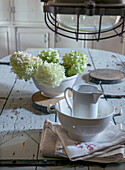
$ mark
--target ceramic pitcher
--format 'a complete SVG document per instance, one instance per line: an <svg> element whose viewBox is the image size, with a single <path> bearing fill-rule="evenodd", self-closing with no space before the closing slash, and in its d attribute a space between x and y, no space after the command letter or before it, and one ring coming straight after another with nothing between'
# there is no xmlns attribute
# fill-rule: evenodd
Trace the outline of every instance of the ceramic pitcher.
<svg viewBox="0 0 125 170"><path fill-rule="evenodd" d="M65 89L64 94L65 99L71 111L73 117L84 118L97 118L98 108L98 101L99 97L103 94L103 91L101 91L95 86L87 84L83 84L81 85L77 85L72 88L69 87ZM70 90L73 94L72 103L68 96L68 91Z"/></svg>

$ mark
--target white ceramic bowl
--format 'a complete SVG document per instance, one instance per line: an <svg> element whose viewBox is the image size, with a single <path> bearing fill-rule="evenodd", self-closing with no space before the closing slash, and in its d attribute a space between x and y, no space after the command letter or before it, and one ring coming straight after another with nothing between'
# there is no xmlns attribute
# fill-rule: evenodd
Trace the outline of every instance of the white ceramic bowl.
<svg viewBox="0 0 125 170"><path fill-rule="evenodd" d="M52 88L47 87L41 84L39 84L39 83L34 77L32 78L35 85L42 93L43 96L51 98L55 98L64 96L64 90L68 87L72 87L75 82L75 81L77 77L77 75L73 75L75 76L68 77L62 81L62 82L58 87Z"/></svg>
<svg viewBox="0 0 125 170"><path fill-rule="evenodd" d="M59 121L60 121L63 128L67 130L70 137L75 140L80 141L89 141L93 140L94 137L105 129L111 120L114 115L117 116L115 115L121 114L121 110L118 111L120 112L116 114L114 106L110 103L104 100L99 100L98 107L98 116L97 118L89 119L73 117L72 118L70 110L64 98L63 100L61 100L55 105L49 105L48 107L48 111L52 113L56 112L58 115ZM51 109L52 107L53 109L53 110Z"/></svg>

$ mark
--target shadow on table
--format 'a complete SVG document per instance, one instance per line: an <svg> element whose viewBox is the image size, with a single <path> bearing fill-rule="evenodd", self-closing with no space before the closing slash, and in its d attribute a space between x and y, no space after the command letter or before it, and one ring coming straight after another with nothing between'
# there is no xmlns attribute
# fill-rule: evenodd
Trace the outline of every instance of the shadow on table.
<svg viewBox="0 0 125 170"><path fill-rule="evenodd" d="M19 131L15 131L1 132L0 135L0 160L3 159L7 160L20 159L26 159L24 160L32 159L30 160L38 159L39 149L39 145L41 138L42 130L40 129L30 129L32 130Z"/></svg>
<svg viewBox="0 0 125 170"><path fill-rule="evenodd" d="M17 111L21 110L22 109L28 110L29 111L33 113L33 114L40 115L46 115L50 113L46 113L48 112L41 110L43 111L37 110L39 109L34 108L33 104L32 99L31 97L21 97L19 98L14 98L8 99L7 103L6 104L4 109L12 109L12 111L18 114Z"/></svg>
<svg viewBox="0 0 125 170"><path fill-rule="evenodd" d="M5 100L4 104L5 103L4 109L13 109L13 111L17 110L18 109L24 109L29 111L33 113L34 114L39 115L43 115L50 114L47 112L47 108L45 106L45 108L41 110L41 108L36 109L36 107L34 107L34 104L32 100L32 96L34 93L33 94L30 92L25 91L24 89L24 91L20 90L22 91L16 91L15 92L13 91L10 97L9 95L10 94L4 91L0 91L0 99ZM3 87L7 89L9 88L7 87ZM3 105L2 107L2 104L0 109L2 109ZM0 85L1 87L1 83Z"/></svg>

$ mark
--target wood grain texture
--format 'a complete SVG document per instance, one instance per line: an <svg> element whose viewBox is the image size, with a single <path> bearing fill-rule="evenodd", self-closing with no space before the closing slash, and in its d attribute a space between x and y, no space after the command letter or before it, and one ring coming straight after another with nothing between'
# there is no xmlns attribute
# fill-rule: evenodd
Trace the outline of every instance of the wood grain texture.
<svg viewBox="0 0 125 170"><path fill-rule="evenodd" d="M94 82L92 83L97 83L101 82L101 84L113 84L120 83L125 80L123 80L124 78L124 74L118 70L110 69L97 69L95 70L90 72L90 81Z"/></svg>

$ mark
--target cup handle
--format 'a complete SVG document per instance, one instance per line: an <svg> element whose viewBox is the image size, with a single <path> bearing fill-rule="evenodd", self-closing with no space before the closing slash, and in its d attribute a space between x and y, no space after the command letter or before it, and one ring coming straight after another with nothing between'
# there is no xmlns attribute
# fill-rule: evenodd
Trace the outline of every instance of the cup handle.
<svg viewBox="0 0 125 170"><path fill-rule="evenodd" d="M72 107L71 103L69 99L68 93L69 89L72 93L72 88L68 87L67 87L64 92L64 97L69 108L70 108L72 114Z"/></svg>
<svg viewBox="0 0 125 170"><path fill-rule="evenodd" d="M50 105L47 106L47 111L50 113L55 113L56 115L56 112L55 105L50 104Z"/></svg>
<svg viewBox="0 0 125 170"><path fill-rule="evenodd" d="M113 113L113 118L116 116L121 116L123 112L122 108L117 108L116 106L115 111L114 115ZM116 113L116 111L117 111L117 112Z"/></svg>

